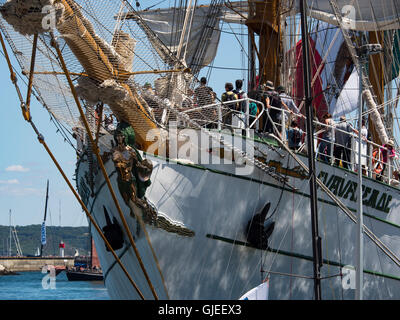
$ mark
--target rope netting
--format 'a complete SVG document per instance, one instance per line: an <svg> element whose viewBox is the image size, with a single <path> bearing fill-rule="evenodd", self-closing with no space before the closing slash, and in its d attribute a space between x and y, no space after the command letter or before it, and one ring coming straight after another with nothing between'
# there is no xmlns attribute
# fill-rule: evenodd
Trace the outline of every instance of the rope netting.
<svg viewBox="0 0 400 320"><path fill-rule="evenodd" d="M156 101L163 101L180 112L194 109L188 115L202 126L217 121L215 108L197 108L214 102L215 94L195 90L199 82L189 73L185 63L178 59L152 32L127 1L119 0L32 0L28 1L12 0L8 1L0 0L1 12L0 27L25 75L29 77L34 33L39 33L33 86L52 113L60 121L72 128L82 127L72 93L52 43L51 30L56 38L76 90L77 94L90 113L99 102L105 105L103 113L106 117L112 113L119 121L124 120L132 125L140 141L144 141L148 130L164 127L170 120L177 120L176 113L171 113ZM223 107L223 113L229 112L229 107ZM54 29L46 29L53 24Z"/></svg>

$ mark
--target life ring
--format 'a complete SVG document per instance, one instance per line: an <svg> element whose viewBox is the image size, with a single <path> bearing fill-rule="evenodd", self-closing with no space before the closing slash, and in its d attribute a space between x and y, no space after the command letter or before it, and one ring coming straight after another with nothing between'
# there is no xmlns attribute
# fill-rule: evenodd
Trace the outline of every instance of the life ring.
<svg viewBox="0 0 400 320"><path fill-rule="evenodd" d="M382 172L383 168L383 154L381 150L379 149L375 149L372 154L372 159L373 171L378 174L379 174Z"/></svg>

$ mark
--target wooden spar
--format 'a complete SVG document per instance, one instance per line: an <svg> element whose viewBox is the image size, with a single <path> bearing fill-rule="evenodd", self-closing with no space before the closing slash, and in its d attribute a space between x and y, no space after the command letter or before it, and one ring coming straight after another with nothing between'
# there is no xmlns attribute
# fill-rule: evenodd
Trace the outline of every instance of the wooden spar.
<svg viewBox="0 0 400 320"><path fill-rule="evenodd" d="M37 32L34 36L33 41L32 53L31 58L31 62L29 78L28 89L26 101L24 111L23 109L23 113L24 119L28 121L30 118L30 104L32 91L34 72L35 67L36 53L38 40L38 36Z"/></svg>
<svg viewBox="0 0 400 320"><path fill-rule="evenodd" d="M59 31L65 38L65 40L90 76L96 80L101 81L118 76L118 70L114 70L114 68L106 55L96 42L93 36L86 27L80 18L76 13L70 4L73 0L63 0L61 1L64 6L65 12L64 14L66 18L64 23L57 27ZM69 33L73 30L74 34ZM79 42L77 38L81 39Z"/></svg>
<svg viewBox="0 0 400 320"><path fill-rule="evenodd" d="M280 70L281 66L279 57L281 48L280 15L280 0L269 0L262 2L254 0L249 0L249 8L254 7L254 11L250 10L246 24L250 32L253 32L259 35L259 55L261 58L259 61L260 79L261 83L269 80L274 82L275 86L280 85Z"/></svg>
<svg viewBox="0 0 400 320"><path fill-rule="evenodd" d="M89 77L100 83L109 79L114 79L126 90L131 98L124 107L117 110L111 105L110 107L117 116L130 124L135 131L137 144L145 150L154 142L146 140L147 133L153 129L154 133L160 132L153 121L146 116L147 112L137 96L137 93L132 91L130 87L124 83L131 76L125 71L114 67L109 58L102 49L96 42L95 37L80 18L79 8L74 6L74 1L70 0L60 0L65 8L65 21L57 27L58 30L64 38L69 47L81 64Z"/></svg>
<svg viewBox="0 0 400 320"><path fill-rule="evenodd" d="M369 58L369 79L373 89L376 99L377 105L383 104L384 100L384 66L382 63L380 55L371 55ZM384 47L384 33L381 31L370 31L369 34L369 43L377 43L381 44L382 48ZM373 141L378 144L382 144L384 143L378 133L373 122L370 117L369 122L369 130L371 133ZM377 110L383 115L385 109L381 108Z"/></svg>
<svg viewBox="0 0 400 320"><path fill-rule="evenodd" d="M81 105L74 86L73 85L71 78L61 51L56 40L55 39L53 34L51 34L52 38L52 44L56 50L57 54L63 70L67 78L72 93L74 97L75 102L77 106L82 120L89 138L92 149L97 158L99 165L111 195L121 219L122 223L124 227L130 242L131 246L135 253L138 261L145 277L153 294L154 298L158 300L157 294L143 263L136 245L122 210L112 186L106 170L102 159L100 155L100 151L95 143L88 123L85 116Z"/></svg>
<svg viewBox="0 0 400 320"><path fill-rule="evenodd" d="M190 72L190 69L179 69L175 70L149 70L133 72L122 72L119 74L126 76L138 75L149 74L158 74L171 73ZM45 71L36 71L38 72L34 72L34 74L41 75L60 75L65 76L65 72ZM81 76L88 77L90 76L86 73L78 73L70 72L70 75L75 76Z"/></svg>

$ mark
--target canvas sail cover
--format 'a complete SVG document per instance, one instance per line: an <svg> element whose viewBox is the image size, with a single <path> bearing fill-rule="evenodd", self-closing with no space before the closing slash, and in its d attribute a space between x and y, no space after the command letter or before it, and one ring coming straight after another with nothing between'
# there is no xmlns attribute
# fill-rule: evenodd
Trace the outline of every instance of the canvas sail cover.
<svg viewBox="0 0 400 320"><path fill-rule="evenodd" d="M182 10L181 15L186 14L186 9L182 9L162 9L154 11L143 12L139 13L142 19L153 32L154 32L164 45L168 47L171 52L177 54L183 27L183 21L176 21L177 11ZM184 62L189 66L196 52L198 43L202 33L203 28L207 18L208 7L197 7L192 18L190 30L186 33L181 50L181 53L186 52ZM207 49L203 60L200 64L203 66L210 64L216 56L217 49L220 38L220 31L218 28L219 19L216 19L210 43ZM156 43L152 43L157 51Z"/></svg>
<svg viewBox="0 0 400 320"><path fill-rule="evenodd" d="M348 28L352 30L369 31L399 29L400 27L398 12L400 8L400 0L390 0L370 1L360 0L356 1L340 0L319 0L310 2L309 6L310 10L310 14L313 18L327 22L333 25L338 25L338 23L331 4L332 1L345 17L344 22Z"/></svg>

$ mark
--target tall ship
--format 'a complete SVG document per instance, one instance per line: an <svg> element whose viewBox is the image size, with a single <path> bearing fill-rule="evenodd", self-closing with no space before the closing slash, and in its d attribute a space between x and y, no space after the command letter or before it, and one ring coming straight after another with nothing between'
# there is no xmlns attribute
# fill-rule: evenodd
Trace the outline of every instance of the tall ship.
<svg viewBox="0 0 400 320"><path fill-rule="evenodd" d="M399 75L399 1L283 0L255 1L190 0L170 1L80 0L0 0L1 44L17 94L22 114L57 167L87 216L109 295L114 299L239 299L262 284L268 299L400 299L400 200L396 134ZM38 99L60 126L72 144L77 157L75 184L67 177L29 112L32 98ZM234 62L234 68L214 65L216 57L222 50L226 61Z"/></svg>

